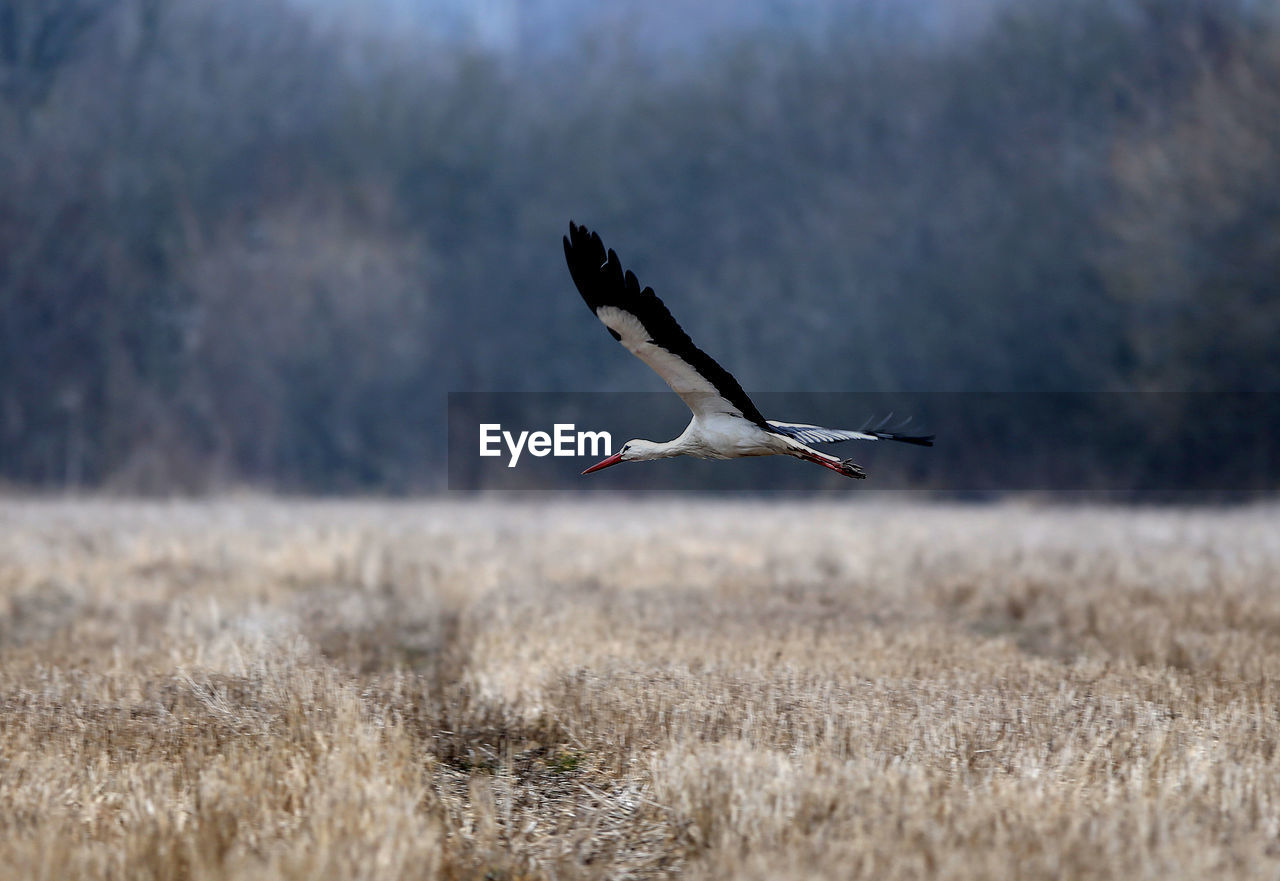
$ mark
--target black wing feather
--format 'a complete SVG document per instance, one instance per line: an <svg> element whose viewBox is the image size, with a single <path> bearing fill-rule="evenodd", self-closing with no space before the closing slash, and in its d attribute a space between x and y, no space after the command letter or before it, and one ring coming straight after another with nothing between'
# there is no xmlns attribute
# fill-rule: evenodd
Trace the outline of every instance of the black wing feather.
<svg viewBox="0 0 1280 881"><path fill-rule="evenodd" d="M634 316L647 332L651 342L684 361L713 386L720 395L738 409L746 419L767 429L767 422L735 378L712 358L696 346L650 287L641 288L637 278L631 270L623 271L618 257L612 249L606 250L598 234L570 221L570 235L564 238L565 255L574 284L593 313L605 306L617 308ZM621 336L611 328L607 328L616 341Z"/></svg>

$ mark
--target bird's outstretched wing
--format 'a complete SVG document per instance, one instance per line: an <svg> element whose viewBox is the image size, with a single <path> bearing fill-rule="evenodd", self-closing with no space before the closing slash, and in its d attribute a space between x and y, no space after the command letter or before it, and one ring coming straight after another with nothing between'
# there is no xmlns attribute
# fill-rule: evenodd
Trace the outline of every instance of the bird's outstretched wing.
<svg viewBox="0 0 1280 881"><path fill-rule="evenodd" d="M808 444L822 444L837 443L852 440L891 440L923 446L933 446L935 435L908 435L896 432L881 430L882 426L872 429L868 428L860 430L835 429L806 424L788 423L770 420L767 424L774 431Z"/></svg>
<svg viewBox="0 0 1280 881"><path fill-rule="evenodd" d="M616 340L650 367L683 399L697 417L720 413L742 417L766 429L768 424L733 376L693 343L650 287L641 290L637 277L629 270L624 273L616 253L611 248L606 252L599 235L570 221L570 235L564 238L565 255L572 278L583 299Z"/></svg>

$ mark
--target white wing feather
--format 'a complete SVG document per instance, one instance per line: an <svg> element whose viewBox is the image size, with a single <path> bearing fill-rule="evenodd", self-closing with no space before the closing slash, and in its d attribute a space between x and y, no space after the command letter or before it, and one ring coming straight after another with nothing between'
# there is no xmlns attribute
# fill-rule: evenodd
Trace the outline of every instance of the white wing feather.
<svg viewBox="0 0 1280 881"><path fill-rule="evenodd" d="M851 440L879 440L878 435L862 431L835 429L807 424L789 423L769 420L769 425L779 429L789 436L807 444L824 443L836 443Z"/></svg>
<svg viewBox="0 0 1280 881"><path fill-rule="evenodd" d="M595 310L597 317L620 337L619 341L625 348L655 371L684 402L696 416L705 417L715 414L726 414L743 418L741 409L722 396L715 386L684 360L651 341L642 323L631 313L613 306L601 306Z"/></svg>

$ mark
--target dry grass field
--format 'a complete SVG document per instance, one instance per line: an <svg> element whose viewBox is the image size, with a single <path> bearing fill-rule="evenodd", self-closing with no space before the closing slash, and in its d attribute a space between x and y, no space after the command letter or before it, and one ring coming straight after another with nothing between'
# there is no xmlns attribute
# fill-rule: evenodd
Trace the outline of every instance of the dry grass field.
<svg viewBox="0 0 1280 881"><path fill-rule="evenodd" d="M0 878L210 879L951 878L1203 879L1280 877L1280 509L1198 510L921 506L895 503L646 501L297 503L247 498L205 503L4 501L0 514Z"/></svg>

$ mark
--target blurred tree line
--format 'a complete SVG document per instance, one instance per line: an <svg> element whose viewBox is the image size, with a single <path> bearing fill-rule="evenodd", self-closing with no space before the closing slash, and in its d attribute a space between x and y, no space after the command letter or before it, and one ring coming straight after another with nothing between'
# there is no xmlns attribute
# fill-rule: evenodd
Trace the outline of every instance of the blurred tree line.
<svg viewBox="0 0 1280 881"><path fill-rule="evenodd" d="M586 35L572 54L513 58L440 42L410 47L324 29L288 0L0 0L0 480L14 486L100 486L146 491L205 489L244 482L304 491L417 491L442 484L446 391L661 389L592 322L564 271L558 240L570 217L594 227L670 303L686 328L752 391L1280 391L1280 28L1274 4L1252 0L1030 0L1009 6L981 33L950 41L915 39L866 4L820 37L751 32L684 54L647 53L616 31ZM1208 414L1174 403L1158 415L1165 432L1196 432Z"/></svg>

